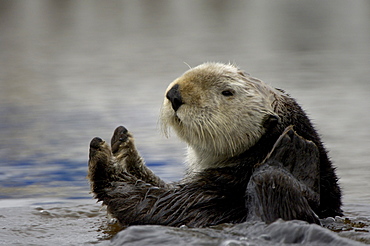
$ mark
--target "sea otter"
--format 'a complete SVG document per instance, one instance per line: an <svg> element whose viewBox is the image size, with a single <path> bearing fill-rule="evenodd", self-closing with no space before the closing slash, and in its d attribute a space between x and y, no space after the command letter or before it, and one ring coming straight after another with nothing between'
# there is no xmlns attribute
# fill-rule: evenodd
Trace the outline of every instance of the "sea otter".
<svg viewBox="0 0 370 246"><path fill-rule="evenodd" d="M172 128L188 145L187 163L189 168L186 175L181 181L174 183L166 183L153 173L145 164L135 147L133 136L126 128L121 126L116 129L111 140L111 147L100 138L95 138L90 142L89 168L88 175L95 198L107 206L108 212L124 226L149 224L198 227L214 225L222 223L240 223L248 220L257 219L270 223L279 218L286 220L298 219L320 224L319 218L342 215L341 204L341 192L335 170L317 133L305 113L295 100L282 90L274 88L257 79L250 76L232 64L205 63L189 70L168 86L160 115L163 130L168 136L168 128Z"/></svg>

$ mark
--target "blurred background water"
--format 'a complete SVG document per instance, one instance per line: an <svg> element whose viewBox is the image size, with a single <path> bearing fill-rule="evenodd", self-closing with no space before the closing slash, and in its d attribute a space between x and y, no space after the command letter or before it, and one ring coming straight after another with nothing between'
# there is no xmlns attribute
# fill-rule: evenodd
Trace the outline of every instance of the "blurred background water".
<svg viewBox="0 0 370 246"><path fill-rule="evenodd" d="M149 166L161 177L170 182L182 178L185 146L173 136L167 139L160 134L157 123L164 92L169 83L192 66L208 61L233 62L249 73L276 87L284 89L297 99L313 120L325 143L335 164L344 195L343 199L346 215L369 219L370 187L370 2L365 0L309 1L278 0L233 1L211 0L196 1L144 0L136 1L0 0L0 215L9 226L1 228L6 242L22 241L25 237L13 232L22 225L17 219L5 217L10 213L30 223L40 223L41 231L48 229L39 217L45 210L50 218L58 218L55 228L70 221L70 210L81 222L75 226L82 228L87 219L93 216L88 236L96 238L90 239L72 236L80 230L65 229L75 243L104 238L98 235L102 230L97 224L103 217L89 194L89 185L86 179L89 141L96 136L109 140L115 127L123 124L135 135L138 148ZM38 238L40 231L26 233L27 229L20 229L21 233ZM58 229L47 238L55 240ZM53 204L48 211L44 207ZM62 212L54 212L63 207Z"/></svg>

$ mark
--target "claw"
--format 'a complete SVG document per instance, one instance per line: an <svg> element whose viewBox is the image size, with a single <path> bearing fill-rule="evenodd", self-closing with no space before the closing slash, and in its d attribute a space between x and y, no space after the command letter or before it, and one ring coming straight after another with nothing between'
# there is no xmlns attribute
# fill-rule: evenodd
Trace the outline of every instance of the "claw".
<svg viewBox="0 0 370 246"><path fill-rule="evenodd" d="M120 126L116 128L113 135L111 139L111 142L112 152L115 153L119 150L119 147L122 142L126 142L127 141L129 136L128 131L125 127L121 126Z"/></svg>

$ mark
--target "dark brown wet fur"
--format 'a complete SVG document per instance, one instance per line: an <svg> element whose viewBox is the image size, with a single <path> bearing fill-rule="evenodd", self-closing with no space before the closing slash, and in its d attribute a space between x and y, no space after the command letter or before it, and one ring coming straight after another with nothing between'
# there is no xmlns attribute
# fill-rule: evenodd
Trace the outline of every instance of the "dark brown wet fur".
<svg viewBox="0 0 370 246"><path fill-rule="evenodd" d="M315 144L299 136L290 126L280 137L274 146L270 146L265 142L269 139L261 138L259 143L243 154L243 158L235 158L235 166L206 170L190 178L176 184L164 185L157 176L148 180L144 181L126 170L115 169L109 161L111 157L109 146L99 138L92 139L90 150L89 176L95 197L108 207L108 211L124 226L131 225L154 224L174 226L185 225L195 227L214 225L222 223L238 223L251 219L258 218L269 223L279 218L287 220L296 219L305 220L311 223L319 223L318 217L321 206L320 189L319 166L320 152ZM261 146L271 149L263 163L259 161ZM340 210L330 215L340 215ZM114 135L113 139L118 137Z"/></svg>
<svg viewBox="0 0 370 246"><path fill-rule="evenodd" d="M341 215L341 193L335 171L319 136L302 109L295 101L284 93L272 104L279 119L274 116L268 117L261 123L266 128L266 132L257 143L242 154L228 160L228 167L207 169L192 175L177 183L167 184L148 169L134 146L132 135L123 127L117 128L112 138L112 149L100 138L93 139L90 146L89 177L92 191L97 199L107 206L108 210L123 225L153 224L175 226L185 225L194 227L207 226L223 223L237 223L252 219L260 219L269 223L279 218L286 220L300 219L313 223L319 223L318 218Z"/></svg>
<svg viewBox="0 0 370 246"><path fill-rule="evenodd" d="M341 204L342 206L341 197L341 191L338 183L338 179L335 173L335 169L322 142L320 137L308 118L304 112L294 99L286 95L284 97L285 101L280 102L275 106L281 121L277 126L273 135L276 136L279 132L283 132L286 127L292 124L297 134L303 138L314 143L317 147L319 152L319 164L318 162L319 170L319 183L320 205L315 211L320 218L340 216L342 215ZM274 140L274 137L270 138Z"/></svg>

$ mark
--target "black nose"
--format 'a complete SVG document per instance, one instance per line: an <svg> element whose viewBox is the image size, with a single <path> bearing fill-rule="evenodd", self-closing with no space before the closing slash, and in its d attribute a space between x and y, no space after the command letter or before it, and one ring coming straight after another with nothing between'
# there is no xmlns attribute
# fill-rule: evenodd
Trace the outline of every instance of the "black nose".
<svg viewBox="0 0 370 246"><path fill-rule="evenodd" d="M166 96L168 100L170 100L171 103L174 110L177 111L179 107L183 104L182 98L179 90L179 86L180 85L176 84L168 91Z"/></svg>

